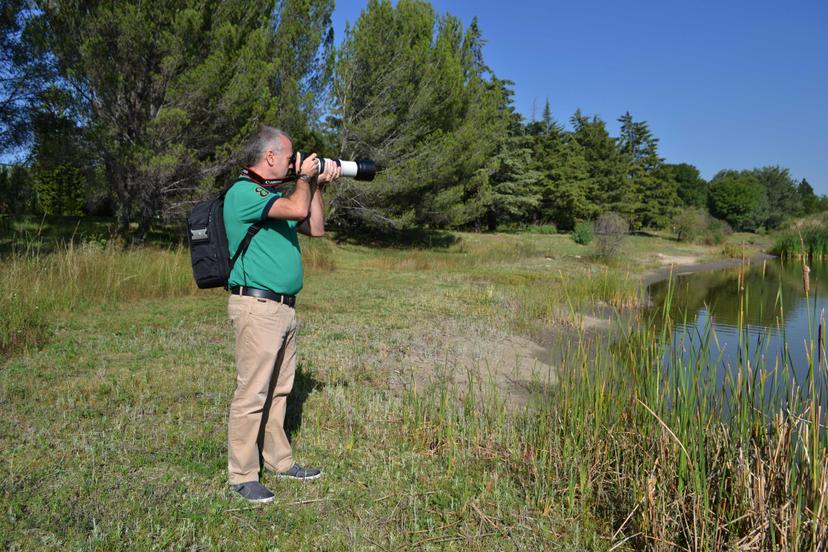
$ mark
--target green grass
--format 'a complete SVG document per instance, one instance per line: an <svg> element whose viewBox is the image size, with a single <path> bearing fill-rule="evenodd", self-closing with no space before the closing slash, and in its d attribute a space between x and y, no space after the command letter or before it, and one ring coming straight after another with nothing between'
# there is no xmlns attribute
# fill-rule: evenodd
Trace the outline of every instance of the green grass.
<svg viewBox="0 0 828 552"><path fill-rule="evenodd" d="M658 371L667 337L653 333L651 320L618 321L624 340L581 329L582 316L638 302L638 272L658 262L654 252L714 256L718 250L686 246L661 238L633 237L615 265L598 264L568 236L458 234L459 241L441 249L378 248L320 240L303 242L307 279L299 304L301 365L287 419L299 461L326 469L321 481L305 484L266 479L278 497L274 505L253 508L233 497L226 485L226 413L234 385L233 346L223 293L195 291L191 283L186 252L178 249L121 250L107 246L65 246L52 255L17 254L2 265L4 282L41 282L19 288L17 302L7 300L2 314L39 311L43 330L24 344L12 343L0 368L0 546L27 549L159 549L164 548L376 550L593 550L672 549L734 549L758 537L757 548L813 549L826 535L817 532L826 482L824 434L816 433L809 404L769 424L749 408L729 413L732 425L721 422L721 403L703 401L706 382L690 377L671 383L683 399L672 407ZM547 335L549 350L556 351L556 384L537 373L522 396L503 384L491 359L467 355L459 345L470 343L475 347L512 335ZM747 378L732 385L753 393Z"/></svg>

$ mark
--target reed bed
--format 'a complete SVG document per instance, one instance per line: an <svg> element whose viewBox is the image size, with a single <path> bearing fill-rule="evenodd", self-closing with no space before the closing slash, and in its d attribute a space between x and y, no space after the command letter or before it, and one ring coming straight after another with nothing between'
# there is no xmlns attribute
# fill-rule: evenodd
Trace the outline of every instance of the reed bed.
<svg viewBox="0 0 828 552"><path fill-rule="evenodd" d="M778 235L770 252L785 258L816 258L821 259L828 258L828 223L817 221L809 221Z"/></svg>
<svg viewBox="0 0 828 552"><path fill-rule="evenodd" d="M675 346L669 299L659 319L638 317L621 322L624 338L612 343L606 336L581 333L577 339L561 339L562 356L554 387L539 381L536 394L524 410L511 410L498 390L478 380L470 384L463 400L452 404L444 391L409 394L404 416L413 439L442 458L446 470L460 470L481 460L507 466L512 480L521 482L528 502L540 513L574 518L608 536L608 549L685 550L824 550L828 543L828 444L819 397L827 397L824 376L828 371L824 354L817 355L818 336L824 331L824 321L814 320L809 379L804 390L788 379L770 379L760 351L753 351L740 319L740 360L735 377L726 378L721 389L715 378L716 367L710 360L715 341L711 327L690 342Z"/></svg>

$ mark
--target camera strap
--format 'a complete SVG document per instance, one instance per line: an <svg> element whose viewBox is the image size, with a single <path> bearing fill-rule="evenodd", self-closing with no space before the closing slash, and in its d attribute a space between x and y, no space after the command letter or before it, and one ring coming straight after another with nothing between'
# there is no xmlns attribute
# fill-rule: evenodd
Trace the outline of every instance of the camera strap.
<svg viewBox="0 0 828 552"><path fill-rule="evenodd" d="M241 170L241 175L245 178L261 186L270 187L275 187L285 183L286 182L295 181L297 177L295 176L288 176L283 178L271 179L265 179L254 171L249 167L243 167Z"/></svg>

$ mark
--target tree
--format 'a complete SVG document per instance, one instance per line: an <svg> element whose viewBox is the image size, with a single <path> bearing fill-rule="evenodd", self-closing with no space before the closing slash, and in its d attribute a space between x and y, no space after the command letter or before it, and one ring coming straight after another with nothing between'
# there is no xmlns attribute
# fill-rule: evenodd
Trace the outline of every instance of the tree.
<svg viewBox="0 0 828 552"><path fill-rule="evenodd" d="M665 227L674 213L678 200L676 189L677 185L670 173L661 170L663 160L657 154L658 139L653 136L646 122L642 121L635 122L631 113L627 112L618 119L621 124L620 135L617 141L619 150L626 166L624 187L629 188L630 203L622 206L621 212L627 214L632 228L651 227Z"/></svg>
<svg viewBox="0 0 828 552"><path fill-rule="evenodd" d="M766 189L751 171L744 171L722 170L714 177L710 184L709 206L711 214L715 217L727 221L735 230L746 231L754 231L766 222L768 215L768 202Z"/></svg>
<svg viewBox="0 0 828 552"><path fill-rule="evenodd" d="M519 122L519 115L515 118L507 139L501 142L489 173L491 191L487 205L487 226L490 231L496 230L498 225L508 222L527 222L533 219L538 213L542 195L540 184L543 176L540 171L533 169L533 154L531 137L526 134Z"/></svg>
<svg viewBox="0 0 828 552"><path fill-rule="evenodd" d="M50 215L60 215L79 216L83 214L82 209L85 202L84 184L86 180L80 169L69 164L55 165L50 168L36 167L34 171L33 187L37 195L38 204L43 213Z"/></svg>
<svg viewBox="0 0 828 552"><path fill-rule="evenodd" d="M676 183L677 189L676 191L681 205L688 207L706 208L708 201L708 183L702 178L698 169L693 165L685 163L679 164L664 164L663 168Z"/></svg>
<svg viewBox="0 0 828 552"><path fill-rule="evenodd" d="M464 32L458 19L448 15L438 18L430 4L421 0L402 0L394 6L389 0L371 0L353 27L349 29L339 51L334 89L334 125L339 134L340 155L347 158L370 157L386 168L372 184L342 182L333 190L331 221L342 226L398 228L410 224L457 226L472 223L484 215L492 195L488 177L495 168L491 161L508 133L507 84L496 80L482 61L482 40L476 21Z"/></svg>
<svg viewBox="0 0 828 552"><path fill-rule="evenodd" d="M38 25L32 23L36 18L36 12L27 0L0 0L0 153L13 154L28 144L31 137L31 127L29 123L29 110L39 94L54 77L55 69L52 58L42 55L43 36Z"/></svg>
<svg viewBox="0 0 828 552"><path fill-rule="evenodd" d="M804 177L797 186L797 193L799 194L801 203L803 208L803 214L807 215L815 213L819 211L819 199L814 192L812 187Z"/></svg>
<svg viewBox="0 0 828 552"><path fill-rule="evenodd" d="M582 114L580 110L576 110L570 120L573 127L572 139L580 146L588 168L589 193L586 200L597 213L612 210L627 216L631 216L634 206L634 191L626 184L625 163L614 141L607 132L605 122L596 116L589 118Z"/></svg>
<svg viewBox="0 0 828 552"><path fill-rule="evenodd" d="M310 78L314 54L329 35L331 0L295 0L251 2L210 0L196 3L186 1L130 0L121 2L44 2L30 24L42 27L47 38L46 53L56 59L61 71L56 83L71 93L89 140L96 146L118 202L120 227L125 232L133 219L139 223L134 238L141 241L158 214L183 202L188 204L197 186L223 180L240 160L240 145L260 123L276 124L283 114L288 128L295 132L303 125L296 114L313 102L314 80Z"/></svg>
<svg viewBox="0 0 828 552"><path fill-rule="evenodd" d="M598 213L599 208L595 201L596 189L583 147L568 134L557 145L550 158L553 162L547 173L548 177L547 184L543 190L544 201L548 206L551 220L562 230L571 230L579 222L593 219Z"/></svg>
<svg viewBox="0 0 828 552"><path fill-rule="evenodd" d="M787 218L801 216L803 212L802 200L797 190L797 184L790 176L788 169L777 166L769 166L752 170L753 174L764 187L767 195L769 212L768 218L765 224L770 229L776 228Z"/></svg>

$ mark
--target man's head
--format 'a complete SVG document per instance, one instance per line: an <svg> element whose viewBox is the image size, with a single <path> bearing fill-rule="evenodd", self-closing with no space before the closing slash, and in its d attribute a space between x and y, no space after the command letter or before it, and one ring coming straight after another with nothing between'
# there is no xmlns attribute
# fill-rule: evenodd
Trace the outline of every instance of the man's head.
<svg viewBox="0 0 828 552"><path fill-rule="evenodd" d="M267 179L283 178L287 174L293 154L292 142L289 137L284 131L268 126L262 126L251 138L245 151L247 164L258 174Z"/></svg>

